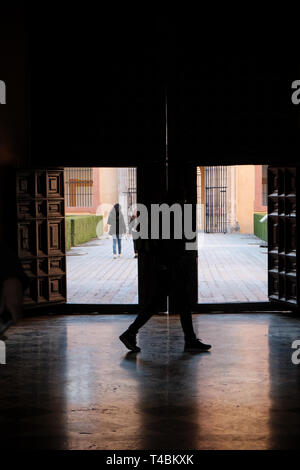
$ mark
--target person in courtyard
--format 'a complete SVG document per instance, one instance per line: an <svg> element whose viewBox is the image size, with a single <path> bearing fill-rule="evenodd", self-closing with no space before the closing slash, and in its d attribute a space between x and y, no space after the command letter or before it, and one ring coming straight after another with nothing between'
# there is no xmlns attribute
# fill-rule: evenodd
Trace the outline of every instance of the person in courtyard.
<svg viewBox="0 0 300 470"><path fill-rule="evenodd" d="M162 299L171 292L174 299L174 306L175 313L179 313L185 343L184 350L188 352L199 352L208 351L211 347L211 345L203 343L196 335L193 327L192 314L193 299L192 290L193 281L190 274L190 261L191 251L186 250L186 242L185 238L179 239L174 238L168 239L138 239L139 253L143 258L144 264L148 268L147 277L152 280L147 282L147 291L144 296L145 300L137 317L124 333L118 336L122 343L130 350L137 353L141 350L137 343L137 336L138 332L154 314L159 314L162 303ZM176 202L182 204L182 200Z"/></svg>
<svg viewBox="0 0 300 470"><path fill-rule="evenodd" d="M136 259L138 256L138 243L137 239L138 235L138 230L139 228L137 222L138 215L136 210L131 216L130 218L129 225L129 232L132 236L133 240L133 246L135 255L134 256Z"/></svg>
<svg viewBox="0 0 300 470"><path fill-rule="evenodd" d="M126 226L122 212L121 207L119 203L118 203L113 206L108 217L107 223L110 227L109 228L109 233L113 238L113 254L114 260L117 256L117 250L120 258L122 254L122 237L126 232Z"/></svg>

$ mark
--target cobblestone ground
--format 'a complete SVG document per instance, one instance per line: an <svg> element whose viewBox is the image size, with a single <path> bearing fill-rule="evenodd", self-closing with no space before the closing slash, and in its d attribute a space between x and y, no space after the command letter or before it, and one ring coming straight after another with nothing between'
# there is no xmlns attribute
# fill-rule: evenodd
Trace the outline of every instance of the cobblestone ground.
<svg viewBox="0 0 300 470"><path fill-rule="evenodd" d="M254 236L239 234L199 234L198 269L198 301L204 303L262 301L267 301L267 249L260 247L261 241ZM112 239L96 239L71 249L67 254L68 302L72 303L129 304L137 304L138 299L137 261L134 257L132 240L130 238L122 240L122 258L112 259Z"/></svg>
<svg viewBox="0 0 300 470"><path fill-rule="evenodd" d="M256 237L251 235L238 234L199 234L198 263L198 302L203 303L262 301L268 301L267 290L267 248L260 247L262 241Z"/></svg>
<svg viewBox="0 0 300 470"><path fill-rule="evenodd" d="M67 299L69 303L134 304L138 303L137 259L134 258L133 244L132 239L122 239L122 258L113 259L112 246L112 238L108 239L94 239L89 242L73 248L67 253L67 266L68 294Z"/></svg>

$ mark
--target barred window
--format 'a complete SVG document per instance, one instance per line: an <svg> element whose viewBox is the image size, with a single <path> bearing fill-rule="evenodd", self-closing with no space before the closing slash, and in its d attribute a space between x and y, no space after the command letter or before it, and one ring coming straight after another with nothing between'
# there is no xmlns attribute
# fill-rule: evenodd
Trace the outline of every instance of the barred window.
<svg viewBox="0 0 300 470"><path fill-rule="evenodd" d="M127 204L128 208L131 207L137 203L137 198L136 200L137 195L136 180L136 168L127 168L127 182L126 180L127 186Z"/></svg>
<svg viewBox="0 0 300 470"><path fill-rule="evenodd" d="M65 168L65 185L66 203L67 207L93 207L93 168Z"/></svg>

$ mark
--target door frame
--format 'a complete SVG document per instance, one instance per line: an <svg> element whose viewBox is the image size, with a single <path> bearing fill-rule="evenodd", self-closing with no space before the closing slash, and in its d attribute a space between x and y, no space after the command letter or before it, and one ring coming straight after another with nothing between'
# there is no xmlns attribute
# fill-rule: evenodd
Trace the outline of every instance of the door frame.
<svg viewBox="0 0 300 470"><path fill-rule="evenodd" d="M42 304L30 305L26 306L24 310L24 316L29 316L43 314L89 314L93 313L104 314L121 314L138 313L142 305L146 284L150 282L144 257L140 256L137 260L138 264L138 298L139 302L136 304L86 304L68 303L67 300L54 303L46 302ZM147 205L157 198L161 200L164 189L164 185L166 178L164 161L155 161L148 164L139 165L135 163L124 165L124 161L118 165L115 161L113 165L106 162L99 162L96 168L136 168L137 182L136 181L137 193L137 201ZM159 174L160 179L155 186L152 184L146 186L145 181L152 182L151 177L156 177ZM51 170L55 171L58 167L41 168L44 171ZM59 167L60 171L70 167L70 165ZM66 292L67 290L67 277L68 275L66 262ZM36 171L35 169L26 169L25 172ZM85 166L76 164L76 167ZM64 202L65 200L65 190L64 192ZM167 300L164 304L167 305Z"/></svg>
<svg viewBox="0 0 300 470"><path fill-rule="evenodd" d="M80 304L62 303L39 305L28 307L25 311L25 316L41 314L89 314L93 313L104 314L134 314L138 313L141 304L140 291L141 282L148 282L141 277L141 259L138 259L139 304ZM269 301L263 302L248 302L208 303L196 303L193 307L193 313L232 313L255 312L299 312L299 306L287 305L278 301ZM143 178L149 177L149 167L155 172L156 166L163 167L164 162L152 162L147 165L139 165L135 163L124 165L124 161L119 166L115 161L113 167L117 168L133 167L137 168L137 199L143 203L145 196L142 189L143 187ZM188 162L187 166L189 169L187 173L190 174L192 167L194 176L190 192L192 199L187 202L197 203L197 174L196 170L200 163ZM198 264L195 265L194 280L197 281L198 272L197 270ZM112 165L107 163L101 162L102 164L98 167L111 167ZM234 165L231 161L230 165ZM162 181L166 177L164 175Z"/></svg>
<svg viewBox="0 0 300 470"><path fill-rule="evenodd" d="M220 303L199 303L197 294L197 302L193 307L193 313L226 313L259 312L299 312L299 306L285 303L280 301L276 301L272 299L265 301L236 302ZM190 184L190 189L188 193L190 198L188 202L193 204L197 204L197 167L202 165L198 163L193 162L189 162L182 172L194 175ZM198 287L198 262L196 266L191 265L191 269L194 271L192 275L194 281L194 285L196 281ZM209 164L204 166L217 166L213 163ZM233 166L232 162L227 166ZM271 165L280 167L282 165ZM197 260L198 258L198 250L197 252ZM269 213L269 206L268 211Z"/></svg>

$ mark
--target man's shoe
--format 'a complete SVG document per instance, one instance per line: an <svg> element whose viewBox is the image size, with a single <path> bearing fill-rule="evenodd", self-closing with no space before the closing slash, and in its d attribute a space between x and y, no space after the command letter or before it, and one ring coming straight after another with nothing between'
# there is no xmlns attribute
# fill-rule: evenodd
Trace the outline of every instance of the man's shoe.
<svg viewBox="0 0 300 470"><path fill-rule="evenodd" d="M208 351L211 347L211 345L203 343L198 339L197 339L190 341L186 341L184 351L189 352L199 352Z"/></svg>
<svg viewBox="0 0 300 470"><path fill-rule="evenodd" d="M135 352L139 352L142 350L137 346L136 339L136 335L131 333L127 331L124 332L119 338L128 349Z"/></svg>

